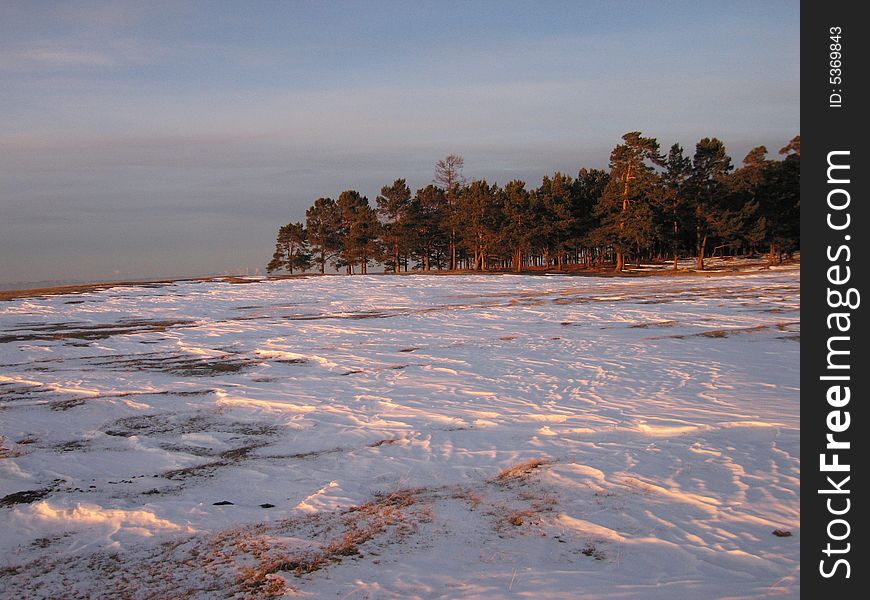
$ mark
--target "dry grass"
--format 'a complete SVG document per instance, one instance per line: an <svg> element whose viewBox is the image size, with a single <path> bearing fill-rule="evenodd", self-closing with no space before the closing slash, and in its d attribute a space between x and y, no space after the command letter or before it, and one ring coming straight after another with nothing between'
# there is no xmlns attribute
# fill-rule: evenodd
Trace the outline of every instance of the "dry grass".
<svg viewBox="0 0 870 600"><path fill-rule="evenodd" d="M553 462L552 459L544 458L533 458L513 465L504 469L496 476L489 481L502 485L508 485L526 480L533 471L541 467Z"/></svg>
<svg viewBox="0 0 870 600"><path fill-rule="evenodd" d="M492 504L486 512L493 520L495 529L501 538L514 534L510 533L517 528L523 528L523 534L544 533L542 527L545 521L545 515L552 513L558 504L557 498L551 493L535 488L524 488L522 492L508 499Z"/></svg>
<svg viewBox="0 0 870 600"><path fill-rule="evenodd" d="M340 561L345 557L362 555L361 546L392 531L400 538L414 529L411 517L405 509L417 503L421 490L404 490L376 496L374 500L349 509L342 514L341 525L342 532L317 549L293 554L269 554L269 547L252 553L258 560L258 565L243 568L237 580L240 589L251 598L277 597L287 593L287 583L279 573L289 573L297 577L312 573ZM330 533L333 529L327 526L323 533Z"/></svg>
<svg viewBox="0 0 870 600"><path fill-rule="evenodd" d="M368 447L379 447L383 445L392 445L402 441L401 438L388 438L386 439L382 439L368 444Z"/></svg>
<svg viewBox="0 0 870 600"><path fill-rule="evenodd" d="M525 523L527 519L533 518L536 514L532 511L528 510L522 511L515 511L507 515L505 519L508 523L514 526L521 526Z"/></svg>
<svg viewBox="0 0 870 600"><path fill-rule="evenodd" d="M770 329L770 327L766 325L758 325L756 326L739 328L723 329L712 330L701 332L695 335L703 337L714 338L726 338L737 334L752 333L764 331Z"/></svg>
<svg viewBox="0 0 870 600"><path fill-rule="evenodd" d="M48 405L51 410L61 412L85 404L87 400L87 398L78 397L65 400L50 402Z"/></svg>
<svg viewBox="0 0 870 600"><path fill-rule="evenodd" d="M662 321L648 322L635 324L630 326L630 328L640 329L673 327L679 323L674 320L664 320Z"/></svg>
<svg viewBox="0 0 870 600"><path fill-rule="evenodd" d="M11 447L7 446L5 438L0 437L0 459L14 458L21 455L21 452Z"/></svg>
<svg viewBox="0 0 870 600"><path fill-rule="evenodd" d="M436 509L441 503L462 502L475 512L474 520L485 519L500 538L543 535L549 531L547 515L557 506L556 494L537 485L526 485L531 473L552 460L540 458L515 464L491 479L472 486L451 486L402 490L374 495L369 501L344 510L303 514L286 519L230 528L211 535L183 535L137 554L104 552L62 559L61 563L47 555L7 574L10 589L19 592L15 597L34 597L54 586L55 597L65 597L55 578L47 578L46 573L75 573L85 570L94 574L95 586L87 589L92 598L140 598L148 600L167 598L218 597L255 599L288 597L330 568L350 558L377 562L389 546L445 533L450 522L438 522ZM225 461L250 459L251 447L242 447L217 456ZM601 560L606 556L598 549L581 543L573 551ZM33 501L41 490L31 490L3 500L16 503ZM46 539L37 541L50 547L54 540ZM435 523L434 528L425 527L427 523Z"/></svg>
<svg viewBox="0 0 870 600"><path fill-rule="evenodd" d="M580 551L583 555L594 558L597 560L602 560L606 559L606 554L600 549L591 543L587 543L581 551Z"/></svg>
<svg viewBox="0 0 870 600"><path fill-rule="evenodd" d="M482 498L478 494L471 490L466 488L460 488L452 494L452 498L463 500L469 504L472 509L477 508L482 502Z"/></svg>
<svg viewBox="0 0 870 600"><path fill-rule="evenodd" d="M497 488L493 491L497 499L493 501L488 501L485 512L491 519L494 528L500 538L512 537L517 534L523 535L544 534L545 515L551 513L558 504L558 498L550 491L538 485L531 485L532 474L538 469L554 462L552 458L534 458L517 463L502 470L495 476L486 481Z"/></svg>

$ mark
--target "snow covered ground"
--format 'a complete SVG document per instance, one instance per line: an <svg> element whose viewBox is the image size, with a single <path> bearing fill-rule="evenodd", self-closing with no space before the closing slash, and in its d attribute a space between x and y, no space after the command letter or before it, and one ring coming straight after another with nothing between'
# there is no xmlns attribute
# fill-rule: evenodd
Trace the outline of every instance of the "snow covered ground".
<svg viewBox="0 0 870 600"><path fill-rule="evenodd" d="M314 277L238 284L217 281L122 287L82 294L28 298L0 303L0 594L9 598L208 598L280 596L322 598L739 598L799 595L799 269L788 266L739 276L618 278L507 275Z"/></svg>

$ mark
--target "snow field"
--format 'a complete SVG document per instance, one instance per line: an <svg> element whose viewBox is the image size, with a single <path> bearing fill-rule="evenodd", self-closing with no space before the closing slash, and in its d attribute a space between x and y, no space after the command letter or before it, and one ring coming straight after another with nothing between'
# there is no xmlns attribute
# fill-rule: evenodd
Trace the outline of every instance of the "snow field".
<svg viewBox="0 0 870 600"><path fill-rule="evenodd" d="M315 598L543 598L738 598L799 595L799 269L790 267L736 276L615 278L505 275L313 277L234 284L213 281L122 287L84 294L27 298L0 304L0 506L2 593L11 597L167 597L224 598L292 594ZM789 530L792 537L772 536L773 529Z"/></svg>

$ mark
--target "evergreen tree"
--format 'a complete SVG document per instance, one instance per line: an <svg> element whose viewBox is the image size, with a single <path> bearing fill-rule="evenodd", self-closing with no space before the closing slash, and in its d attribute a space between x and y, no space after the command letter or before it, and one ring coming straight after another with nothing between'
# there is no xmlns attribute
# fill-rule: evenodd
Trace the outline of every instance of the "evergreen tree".
<svg viewBox="0 0 870 600"><path fill-rule="evenodd" d="M580 168L573 186L571 211L572 221L571 240L585 255L585 261L588 268L592 265L594 244L591 239L594 231L601 225L595 209L609 182L609 175L605 170ZM580 252L578 252L578 262L580 259Z"/></svg>
<svg viewBox="0 0 870 600"><path fill-rule="evenodd" d="M571 243L573 219L572 211L574 190L572 178L559 172L555 172L552 178L547 176L543 178L541 186L537 189L535 195L540 212L538 223L539 240L545 253L545 266L549 268L550 258L555 251L558 270L562 270L564 253Z"/></svg>
<svg viewBox="0 0 870 600"><path fill-rule="evenodd" d="M727 177L732 168L731 159L726 153L724 144L716 138L704 138L698 142L692 164L692 172L687 182L688 191L693 202L697 269L703 270L708 241L713 236L724 233L731 219L724 205L728 192Z"/></svg>
<svg viewBox="0 0 870 600"><path fill-rule="evenodd" d="M733 197L732 205L739 208L743 217L743 222L738 237L753 249L769 240L767 217L761 203L768 204L767 198L770 194L770 189L773 163L766 158L767 150L764 145L751 149L744 159L742 167L734 171L730 179Z"/></svg>
<svg viewBox="0 0 870 600"><path fill-rule="evenodd" d="M445 219L445 204L444 191L431 184L418 190L412 200L408 212L409 245L412 254L418 258L420 266L424 271L429 271L434 261L438 267L442 266L438 258L442 253L446 255L448 244L445 229L442 225Z"/></svg>
<svg viewBox="0 0 870 600"><path fill-rule="evenodd" d="M526 264L562 270L573 265L615 259L617 271L623 271L628 254L637 260L672 258L675 270L680 256L695 254L698 269L703 269L709 246L715 252L746 252L766 244L772 263L799 248L800 166L800 139L798 135L781 150L783 160L768 160L764 146L753 149L736 172L722 142L715 138L700 139L690 160L676 143L663 158L657 140L629 131L611 153L609 171L581 168L576 179L558 172L544 178L538 189L526 190L524 182L513 180L503 188L482 180L467 185L462 174L463 160L458 154L447 157L436 164L436 183L418 190L412 198L404 178L382 188L375 211L361 193L348 189L335 200L320 197L306 213L306 228L297 223L281 227L269 271L306 269L305 234L315 262L323 274L327 261L349 273L366 273L370 263L379 262L394 273L416 260L415 270L512 268L520 273Z"/></svg>
<svg viewBox="0 0 870 600"><path fill-rule="evenodd" d="M511 253L511 259L514 270L518 273L522 271L524 263L524 257L530 253L537 228L536 220L539 213L535 211L530 193L525 189L525 182L518 180L513 180L506 185L503 192L503 203L504 223L501 234L501 242L503 247Z"/></svg>
<svg viewBox="0 0 870 600"><path fill-rule="evenodd" d="M692 162L690 158L684 155L684 149L676 143L671 146L664 164L665 169L661 177L662 184L657 195L657 203L662 216L663 238L669 240L673 259L673 269L678 271L678 264L679 256L682 250L682 232L683 224L691 219L691 206L688 196L688 187L687 183L692 174Z"/></svg>
<svg viewBox="0 0 870 600"><path fill-rule="evenodd" d="M318 198L313 205L306 212L306 227L308 242L315 255L320 274L325 274L325 266L328 260L335 260L341 247L341 242L339 234L339 217L337 205L332 198Z"/></svg>
<svg viewBox="0 0 870 600"><path fill-rule="evenodd" d="M598 204L597 211L602 220L595 236L600 242L613 247L616 254L616 272L624 271L626 251L633 247L649 242L649 231L642 217L649 214L649 199L657 181L652 165L662 165L663 160L659 153L659 145L655 138L646 138L641 136L640 132L629 132L622 137L624 143L616 146L610 156L610 175L608 184Z"/></svg>
<svg viewBox="0 0 870 600"><path fill-rule="evenodd" d="M311 260L307 250L307 234L302 223L289 223L279 228L276 243L276 248L272 259L266 268L269 273L280 270L285 270L292 274L295 270L304 271L311 266Z"/></svg>
<svg viewBox="0 0 870 600"><path fill-rule="evenodd" d="M463 174L464 160L460 155L451 154L436 163L434 183L440 186L444 191L444 198L446 202L445 220L442 224L448 236L449 270L457 269L457 230L461 223L461 217L457 209L457 205L460 193L466 181Z"/></svg>
<svg viewBox="0 0 870 600"><path fill-rule="evenodd" d="M411 197L411 192L404 179L396 179L391 186L385 186L381 189L381 193L377 198L378 212L386 221L383 230L386 244L391 252L385 266L397 274L400 269L400 256L406 250L408 233L407 228L407 220Z"/></svg>
<svg viewBox="0 0 870 600"><path fill-rule="evenodd" d="M348 190L341 193L336 204L339 217L340 260L338 266L345 266L347 274L353 274L355 267L359 265L361 274L366 274L369 261L379 257L378 237L380 233L380 226L375 211L369 204L368 199L355 190Z"/></svg>
<svg viewBox="0 0 870 600"><path fill-rule="evenodd" d="M780 193L774 202L777 218L771 225L770 235L780 255L784 251L789 253L799 248L800 230L800 135L796 135L789 143L778 152L784 158L776 165L775 174L775 189Z"/></svg>
<svg viewBox="0 0 870 600"><path fill-rule="evenodd" d="M472 269L482 271L487 270L487 258L489 249L496 243L501 217L500 192L497 186L487 184L486 180L476 180L462 190L458 201L462 218L462 226L459 231L463 243L466 249L473 258Z"/></svg>

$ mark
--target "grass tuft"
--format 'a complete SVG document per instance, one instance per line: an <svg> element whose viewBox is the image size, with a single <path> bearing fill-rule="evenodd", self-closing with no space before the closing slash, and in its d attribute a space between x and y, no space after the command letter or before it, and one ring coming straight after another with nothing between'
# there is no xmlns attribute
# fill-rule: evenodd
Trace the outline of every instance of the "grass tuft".
<svg viewBox="0 0 870 600"><path fill-rule="evenodd" d="M533 458L513 465L504 469L496 476L491 481L497 484L506 485L526 480L533 471L541 467L554 462L550 459L544 458Z"/></svg>

